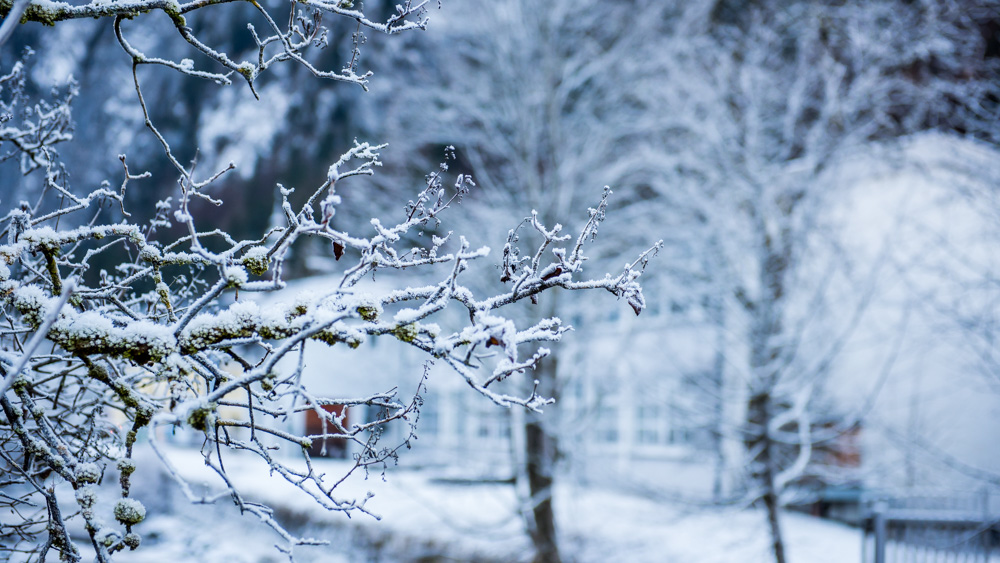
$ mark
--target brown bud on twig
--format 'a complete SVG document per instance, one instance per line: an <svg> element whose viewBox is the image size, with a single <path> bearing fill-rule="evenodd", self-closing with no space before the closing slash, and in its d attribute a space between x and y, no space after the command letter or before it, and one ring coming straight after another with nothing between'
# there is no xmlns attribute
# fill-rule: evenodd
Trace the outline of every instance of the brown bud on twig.
<svg viewBox="0 0 1000 563"><path fill-rule="evenodd" d="M552 272L548 274L543 276L541 279L544 281L551 279L560 275L564 272L563 271L560 267L556 267L556 269Z"/></svg>

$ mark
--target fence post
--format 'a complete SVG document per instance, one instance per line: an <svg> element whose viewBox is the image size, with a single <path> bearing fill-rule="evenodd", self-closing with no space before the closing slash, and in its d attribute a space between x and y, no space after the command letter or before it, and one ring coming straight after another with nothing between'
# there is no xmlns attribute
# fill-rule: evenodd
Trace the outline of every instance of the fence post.
<svg viewBox="0 0 1000 563"><path fill-rule="evenodd" d="M983 545L984 559L987 563L991 560L992 543L993 535L992 530L993 526L990 511L990 490L988 486L983 486L982 491L982 519L983 525L987 527L981 533L981 541Z"/></svg>
<svg viewBox="0 0 1000 563"><path fill-rule="evenodd" d="M875 542L874 549L874 563L886 563L887 525L885 517L885 513L887 508L885 501L880 500L875 503L873 509L873 518L874 538Z"/></svg>

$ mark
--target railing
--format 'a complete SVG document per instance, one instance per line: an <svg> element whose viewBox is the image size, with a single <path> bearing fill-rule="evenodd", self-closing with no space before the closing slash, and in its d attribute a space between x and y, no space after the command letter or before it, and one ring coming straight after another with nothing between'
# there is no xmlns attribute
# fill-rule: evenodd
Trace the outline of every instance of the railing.
<svg viewBox="0 0 1000 563"><path fill-rule="evenodd" d="M868 504L867 516L864 521L863 563L906 563L918 561L926 563L1000 563L1000 514L992 509L989 491L973 494L884 496L871 499Z"/></svg>

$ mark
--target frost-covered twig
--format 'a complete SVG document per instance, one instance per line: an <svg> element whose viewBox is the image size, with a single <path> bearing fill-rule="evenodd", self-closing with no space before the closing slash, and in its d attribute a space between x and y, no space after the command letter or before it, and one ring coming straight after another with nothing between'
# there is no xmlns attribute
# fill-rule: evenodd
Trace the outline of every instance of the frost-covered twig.
<svg viewBox="0 0 1000 563"><path fill-rule="evenodd" d="M289 199L292 191L277 185L284 220L244 240L218 229L205 229L190 203L197 199L223 206L212 190L232 165L196 177L195 163L182 163L167 137L151 121L139 74L140 66L153 63L179 73L226 83L235 71L253 88L255 77L275 63L294 60L319 75L363 84L352 63L335 76L314 69L302 50L325 40L318 13L300 14L293 2L286 29L261 4L251 2L267 22L269 36L250 29L257 46L254 61L238 61L202 42L184 22L184 14L223 1L201 0L182 5L169 0L99 2L78 6L43 0L31 0L24 14L29 21L113 16L116 39L130 58L137 103L149 131L178 175L176 196L157 202L146 225L127 209L126 191L151 175L130 173L123 154L121 188L115 192L108 181L80 196L69 187L53 146L71 138L70 106L76 86L17 121L10 118L24 105L24 69L21 63L0 79L0 143L22 158L24 174L42 171L44 189L35 205L18 203L0 218L6 237L0 248L0 376L0 400L6 421L0 424L1 507L16 509L27 502L48 508L10 528L33 542L41 557L55 549L63 559L79 559L78 540L67 534L57 496L42 484L47 479L71 487L92 548L103 563L122 550L138 548L145 507L131 496L131 475L152 469L135 465L134 450L146 434L165 470L191 502L211 502L227 497L277 531L291 548L316 541L295 537L278 525L269 508L246 500L226 466L231 451L246 452L263 460L271 471L330 511L371 514L366 499L339 499L336 486L355 471L388 466L415 436L425 388L423 378L408 397L395 388L352 398L316 393L305 374L305 347L334 345L355 348L370 338L393 339L452 369L474 390L500 406L538 410L553 401L533 390L524 397L501 389L500 381L532 370L549 351L527 347L560 339L567 328L554 318L523 327L503 315L504 307L553 289L603 289L641 304L640 276L652 249L616 276L588 279L583 272L583 242L568 250L561 226L547 227L536 213L526 222L542 240L522 261L513 236L502 259L517 276L512 288L497 295L480 295L466 284L467 271L490 255L488 247L474 248L462 235L416 236L443 224L447 212L476 185L462 173L446 184L447 165L442 165L396 218L373 218L364 229L343 230L334 226L342 185L367 182L378 166L381 145L358 142L338 159L296 212ZM122 22L150 10L166 12L182 38L224 68L220 71L195 70L193 63L148 57L127 40ZM328 241L333 259L343 265L321 295L294 295L290 301L245 299L247 293L285 292L284 259L310 238ZM205 436L201 454L227 487L221 494L196 495L158 443L162 432L179 428ZM354 19L362 26L390 33L421 27L424 3L403 2L385 24L372 22L346 1L309 3L310 8ZM331 439L353 442L359 452L345 474L328 478L313 463L310 449ZM97 482L111 468L118 470L121 497L110 514L102 514L97 499ZM390 289L366 288L367 276L399 272L406 281ZM321 430L302 432L288 420L309 410L321 421ZM384 444L383 429L393 423L410 427L400 443ZM349 423L343 409L365 406L377 415L363 423ZM577 239L588 242L597 231L593 214ZM456 323L442 314L451 305L469 312ZM26 493L5 496L5 486L25 486ZM413 270L435 277L410 284ZM0 14L10 10L10 0L0 0ZM106 202L121 214L112 220Z"/></svg>
<svg viewBox="0 0 1000 563"><path fill-rule="evenodd" d="M357 344L367 339L392 337L443 361L475 390L497 404L537 410L552 401L535 393L523 398L491 389L493 384L533 368L548 351L541 349L519 359L521 346L559 339L565 330L555 318L522 329L497 313L504 305L535 297L549 288L604 289L619 295L640 291L636 282L652 249L615 277L577 280L585 257L578 247L572 254L559 245L568 239L535 218L529 222L542 239L511 292L479 297L461 282L470 263L488 256L488 249L472 249L464 237L432 237L424 248L401 249L413 229L442 221L442 214L469 183L463 179L449 196L437 182L430 182L396 225L374 220L367 235L333 231L328 220L338 202L332 189L337 182L362 179L378 161L370 146L359 144L331 169L329 180L315 194L328 193L323 202L315 195L285 228L271 229L256 240L237 240L223 232L199 231L195 217L183 214L189 235L158 241L154 231L128 222L57 230L47 225L63 214L16 226L19 213L8 214L9 244L0 245L0 303L13 326L0 332L5 354L0 357L9 378L22 371L16 399L27 405L60 394L91 399L62 409L99 418L104 410L119 412L130 421L123 457L94 439L58 438L78 435L66 413L28 410L33 413L23 451L46 450L61 454L35 456L31 463L57 470L113 461L128 468L139 429L182 425L204 433L213 468L228 482L235 499L240 495L227 475L223 458L227 449L249 451L263 458L275 472L331 510L368 512L363 501L336 499L333 490L313 468L308 450L315 440L342 439L357 443L361 451L354 468L384 464L396 457L399 447L377 447L379 429L396 420L414 424L421 403L420 390L411 401L399 401L395 391L351 399L314 395L301 378L302 365L281 375L282 358L301 355L304 345ZM286 286L278 275L264 280L289 248L311 235L331 239L345 245L336 258L352 262L324 295L300 295L291 303L228 302L226 295L238 291L279 291ZM368 272L429 267L450 262L437 283L370 294L356 289ZM92 540L103 560L136 542L129 515L121 532L95 525ZM321 408L331 405L368 405L383 412L376 420L347 427L342 417ZM96 253L137 257L117 273L88 278L89 262ZM302 435L287 429L287 416L312 409L329 428L318 434ZM445 330L430 320L454 302L471 312L468 324ZM19 355L12 353L25 329L35 331L34 342L49 339L56 351L41 357L30 345ZM274 441L300 451L306 468L280 460L269 453ZM63 472L75 487L88 491L89 477ZM266 509L243 504L270 526L276 525ZM344 173L339 170L352 158L362 158L362 165ZM205 251L198 238L215 237L215 251ZM243 413L241 417L219 415L220 404ZM471 358L475 350L498 349L495 356ZM249 441L231 436L236 429L250 432ZM190 268L198 268L201 285L193 285ZM81 508L91 509L90 493L84 493ZM305 541L286 536L290 546ZM73 211L86 208L82 197ZM108 197L106 190L87 197ZM53 295L62 284L62 300ZM310 207L324 208L322 217Z"/></svg>
<svg viewBox="0 0 1000 563"><path fill-rule="evenodd" d="M73 283L71 282L64 287L63 292L54 306L49 309L45 319L22 350L22 355L19 361L6 375L0 383L0 396L6 393L17 377L27 365L38 346L44 341L48 331L58 318L59 313L66 304L73 291Z"/></svg>

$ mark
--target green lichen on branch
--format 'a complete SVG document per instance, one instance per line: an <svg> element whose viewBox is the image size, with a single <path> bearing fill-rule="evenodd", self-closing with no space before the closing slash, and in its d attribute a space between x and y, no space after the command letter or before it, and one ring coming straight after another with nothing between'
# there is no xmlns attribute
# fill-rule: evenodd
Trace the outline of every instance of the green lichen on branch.
<svg viewBox="0 0 1000 563"><path fill-rule="evenodd" d="M374 305L366 305L357 307L357 311L361 318L366 321L372 322L376 321L379 317L381 312L380 308Z"/></svg>
<svg viewBox="0 0 1000 563"><path fill-rule="evenodd" d="M253 302L238 302L225 310L196 317L179 336L175 336L170 325L144 320L132 320L125 323L117 322L95 311L78 312L70 308L63 309L47 335L50 340L74 355L105 355L112 358L129 360L141 365L161 364L171 353L194 354L230 340L258 337L267 340L281 340L293 337L310 328L310 323L303 318L308 312L308 306L299 303L276 314L264 314ZM42 325L52 305L52 297L43 289L36 286L21 286L9 281L0 283L0 304L13 306L29 326L36 329ZM312 334L310 338L331 345L345 341L355 346L361 342L362 334L349 334L341 324ZM156 287L159 300L172 315L173 307L167 287L161 282Z"/></svg>
<svg viewBox="0 0 1000 563"><path fill-rule="evenodd" d="M281 340L295 336L310 328L310 323L301 318L308 312L308 307L302 304L297 304L283 311L280 315L263 313L254 302L240 302L221 312L211 315L202 315L194 319L179 339L179 348L182 354L192 354L227 341L259 337L265 340ZM349 339L339 328L326 328L312 335L311 339L332 345Z"/></svg>
<svg viewBox="0 0 1000 563"><path fill-rule="evenodd" d="M176 349L176 343L168 327L147 321L135 321L124 327L117 327L109 320L92 311L62 319L54 324L48 333L48 337L66 351L79 355L105 354L117 358L127 359L142 365L160 362Z"/></svg>
<svg viewBox="0 0 1000 563"><path fill-rule="evenodd" d="M98 482L102 474L101 468L95 463L91 462L79 464L76 469L77 482L81 484L92 484Z"/></svg>
<svg viewBox="0 0 1000 563"><path fill-rule="evenodd" d="M79 355L80 359L87 367L89 377L104 384L114 391L125 407L135 411L135 421L134 428L146 425L152 417L156 407L149 405L144 397L132 387L118 378L114 378L104 366L93 362L85 355Z"/></svg>
<svg viewBox="0 0 1000 563"><path fill-rule="evenodd" d="M270 260L267 253L268 249L262 246L256 246L249 249L241 259L241 263L252 275L261 276L265 274L269 268L269 264Z"/></svg>
<svg viewBox="0 0 1000 563"><path fill-rule="evenodd" d="M186 20L182 14L180 6L176 1L171 2L167 2L167 6L163 7L162 9L171 19L175 26L180 28L186 26Z"/></svg>
<svg viewBox="0 0 1000 563"><path fill-rule="evenodd" d="M192 428L204 432L215 425L217 403L209 403L208 405L192 409L189 413L186 419L186 423Z"/></svg>
<svg viewBox="0 0 1000 563"><path fill-rule="evenodd" d="M407 343L412 343L419 335L419 326L415 323L407 323L405 324L400 324L393 328L391 332L393 335L401 341Z"/></svg>
<svg viewBox="0 0 1000 563"><path fill-rule="evenodd" d="M37 22L47 26L54 26L56 22L64 19L59 11L46 6L41 6L35 3L30 3L22 15L20 22L22 24L29 22ZM4 8L4 16L9 10L9 8Z"/></svg>
<svg viewBox="0 0 1000 563"><path fill-rule="evenodd" d="M130 532L125 535L122 542L125 546L129 547L130 550L134 550L138 548L141 542L141 536L134 532Z"/></svg>
<svg viewBox="0 0 1000 563"><path fill-rule="evenodd" d="M274 372L268 372L263 378L259 380L259 384L262 390L266 392L269 392L273 390L278 377L278 374Z"/></svg>
<svg viewBox="0 0 1000 563"><path fill-rule="evenodd" d="M154 272L153 281L155 285L155 290L161 304L163 304L167 311L170 320L175 321L176 319L168 285L163 282L162 275L158 268Z"/></svg>
<svg viewBox="0 0 1000 563"><path fill-rule="evenodd" d="M113 512L115 517L120 523L131 526L139 523L143 521L146 514L146 510L142 503L135 499L129 498L123 498L118 501L115 506Z"/></svg>
<svg viewBox="0 0 1000 563"><path fill-rule="evenodd" d="M45 0L34 0L28 5L19 23L37 22L47 26L53 26L58 22L75 19L121 16L128 19L156 10L161 10L170 17L175 26L185 26L186 22L182 14L183 10L176 0L121 1L113 3L97 2L81 5L73 5L68 3ZM0 0L0 17L5 17L12 8L14 0ZM208 0L205 5L221 3L229 0Z"/></svg>
<svg viewBox="0 0 1000 563"><path fill-rule="evenodd" d="M255 78L256 68L253 64L247 62L243 62L238 65L236 69L246 80L251 81Z"/></svg>
<svg viewBox="0 0 1000 563"><path fill-rule="evenodd" d="M62 294L62 280L58 268L56 257L58 254L58 248L51 248L46 246L41 248L46 261L46 268L51 280L54 294Z"/></svg>

